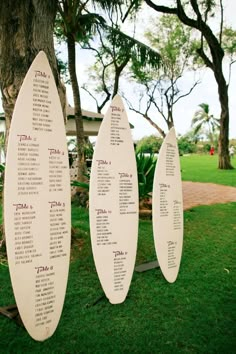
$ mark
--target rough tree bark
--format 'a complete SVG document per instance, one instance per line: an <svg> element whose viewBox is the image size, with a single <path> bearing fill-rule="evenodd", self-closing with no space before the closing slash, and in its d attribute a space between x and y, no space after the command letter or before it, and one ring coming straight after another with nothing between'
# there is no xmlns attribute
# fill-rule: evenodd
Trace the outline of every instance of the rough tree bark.
<svg viewBox="0 0 236 354"><path fill-rule="evenodd" d="M87 182L86 173L87 169L85 157L85 137L84 133L82 112L79 86L76 71L76 41L82 34L86 35L86 27L83 22L83 18L87 15L86 7L87 1L83 2L76 0L62 0L58 1L57 8L62 18L61 29L66 39L68 52L68 66L72 88L74 104L74 112L76 129L77 149L77 160L78 164L77 173L77 182ZM76 195L81 205L85 206L87 204L88 194L86 190L81 187L76 187ZM91 25L91 19L87 18L87 25Z"/></svg>
<svg viewBox="0 0 236 354"><path fill-rule="evenodd" d="M40 50L43 50L46 54L52 69L62 104L63 111L65 112L65 90L60 81L58 73L56 59L54 50L53 35L54 21L56 13L57 0L5 0L0 2L0 82L2 97L3 108L5 113L6 129L6 147L7 145L8 135L14 107L19 91L25 76L32 62ZM24 112L22 112L22 126L24 123Z"/></svg>
<svg viewBox="0 0 236 354"><path fill-rule="evenodd" d="M44 50L50 63L55 79L64 110L65 106L65 91L60 82L57 67L56 59L54 50L53 35L54 21L56 13L56 8L57 0L5 0L0 2L0 82L2 95L3 107L5 114L7 133L9 129L15 102L19 91L25 76L33 60L40 50ZM22 114L22 125L24 117Z"/></svg>
<svg viewBox="0 0 236 354"><path fill-rule="evenodd" d="M72 34L67 35L68 59L68 65L73 94L74 104L74 109L76 129L77 144L78 160L78 174L77 179L80 183L86 180L85 176L86 172L86 164L84 150L85 143L85 139L83 125L82 112L80 96L80 92L77 78L76 73L76 57L75 42L74 38ZM83 189L78 189L78 193L84 192Z"/></svg>

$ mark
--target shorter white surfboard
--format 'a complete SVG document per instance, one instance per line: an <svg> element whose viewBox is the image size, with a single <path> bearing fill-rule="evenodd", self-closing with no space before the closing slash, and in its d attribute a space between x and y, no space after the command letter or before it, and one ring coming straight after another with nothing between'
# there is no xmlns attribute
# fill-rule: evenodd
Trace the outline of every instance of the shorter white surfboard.
<svg viewBox="0 0 236 354"><path fill-rule="evenodd" d="M63 306L67 283L70 254L70 186L68 154L65 129L61 105L51 69L46 56L44 52L40 52L33 62L24 80L15 105L9 136L5 176L4 199L4 213L7 249L11 280L17 306L25 328L35 340L43 341L53 334L58 324Z"/></svg>
<svg viewBox="0 0 236 354"><path fill-rule="evenodd" d="M172 128L164 140L161 147L154 176L153 193L153 227L155 247L159 264L163 274L167 281L171 283L176 280L179 270L181 260L183 240L183 208L182 187L179 157L177 142L174 128Z"/></svg>
<svg viewBox="0 0 236 354"><path fill-rule="evenodd" d="M93 158L90 182L90 226L93 255L98 275L103 289L107 297L112 304L117 304L124 301L128 292L133 272L136 256L138 229L138 189L137 172L135 154L128 121L122 100L117 94L111 104L102 122L96 144Z"/></svg>

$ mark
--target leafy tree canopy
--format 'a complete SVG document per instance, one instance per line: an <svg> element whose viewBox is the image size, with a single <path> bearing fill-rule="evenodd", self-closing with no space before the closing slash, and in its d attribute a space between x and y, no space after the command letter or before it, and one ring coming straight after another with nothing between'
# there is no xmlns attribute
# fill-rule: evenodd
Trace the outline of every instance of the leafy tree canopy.
<svg viewBox="0 0 236 354"><path fill-rule="evenodd" d="M136 150L139 154L139 152L148 153L158 153L160 149L163 139L162 138L155 135L150 135L152 136L144 137L138 141L136 148Z"/></svg>

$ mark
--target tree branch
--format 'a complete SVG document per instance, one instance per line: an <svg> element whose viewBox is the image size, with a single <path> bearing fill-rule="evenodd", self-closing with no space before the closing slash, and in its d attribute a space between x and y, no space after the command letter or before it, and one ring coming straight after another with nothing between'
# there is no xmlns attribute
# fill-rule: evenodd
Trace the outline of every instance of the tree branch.
<svg viewBox="0 0 236 354"><path fill-rule="evenodd" d="M189 91L188 92L184 94L179 96L173 103L176 104L180 99L189 95L193 90L200 82L201 81L196 81Z"/></svg>
<svg viewBox="0 0 236 354"><path fill-rule="evenodd" d="M206 55L202 47L200 49L199 47L196 51L203 60L206 66L213 70L214 72L214 67L212 62L210 60Z"/></svg>
<svg viewBox="0 0 236 354"><path fill-rule="evenodd" d="M87 89L85 85L82 85L81 88L85 91L95 100L97 108L97 112L100 113L102 112L99 112L99 106L98 101L94 95L93 97L93 94Z"/></svg>
<svg viewBox="0 0 236 354"><path fill-rule="evenodd" d="M122 17L124 18L121 18L122 23L124 23L126 19L130 13L132 9L136 2L136 0L135 0L133 1L132 1L124 16Z"/></svg>
<svg viewBox="0 0 236 354"><path fill-rule="evenodd" d="M152 103L162 117L168 126L168 120L167 120L165 115L163 111L163 103L162 96L160 93L161 101L161 107L158 105L154 96L154 94L156 90L157 89L159 84L160 84L159 81L156 81L155 85L154 85L151 93L149 93L150 89L147 84L146 86L147 94L149 98L149 109ZM147 111L146 112L147 114Z"/></svg>
<svg viewBox="0 0 236 354"><path fill-rule="evenodd" d="M199 21L202 21L202 17L200 12L199 9L198 5L196 0L190 0L190 2L195 13L196 14Z"/></svg>
<svg viewBox="0 0 236 354"><path fill-rule="evenodd" d="M232 70L232 66L236 61L236 60L233 60L229 65L229 71L228 82L228 86L229 86L231 79Z"/></svg>
<svg viewBox="0 0 236 354"><path fill-rule="evenodd" d="M224 14L224 10L222 0L220 0L221 15L220 30L219 39L220 45L222 45L222 41L223 27L224 20L223 16Z"/></svg>
<svg viewBox="0 0 236 354"><path fill-rule="evenodd" d="M172 8L164 6L154 4L151 0L145 0L146 4L155 10L155 11L164 13L169 14L173 14L177 15L177 8Z"/></svg>
<svg viewBox="0 0 236 354"><path fill-rule="evenodd" d="M128 98L125 98L130 110L131 110L145 118L149 123L151 125L160 133L163 138L164 138L166 134L165 133L154 121L150 118L146 112L144 113L141 112L135 109L132 105L127 99Z"/></svg>

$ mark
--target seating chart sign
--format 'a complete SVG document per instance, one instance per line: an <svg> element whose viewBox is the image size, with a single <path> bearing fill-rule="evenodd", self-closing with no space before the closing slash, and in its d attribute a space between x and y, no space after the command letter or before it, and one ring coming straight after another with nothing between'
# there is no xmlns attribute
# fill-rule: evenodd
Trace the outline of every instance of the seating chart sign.
<svg viewBox="0 0 236 354"><path fill-rule="evenodd" d="M133 273L136 255L138 230L138 191L137 172L135 154L127 116L120 96L116 95L112 101L107 113L104 118L100 128L93 158L90 182L90 226L93 254L98 275L104 291L107 297L112 304L117 304L124 301L128 292Z"/></svg>
<svg viewBox="0 0 236 354"><path fill-rule="evenodd" d="M68 156L64 122L61 106L53 75L46 56L44 52L40 52L32 64L26 76L18 96L12 120L9 137L5 176L4 205L5 228L8 258L11 280L17 306L22 320L26 329L32 338L42 342L53 334L58 324L63 306L67 283L70 254L70 234L71 230L70 221L70 182Z"/></svg>
<svg viewBox="0 0 236 354"><path fill-rule="evenodd" d="M153 193L153 226L155 246L158 261L163 274L167 281L171 283L176 280L179 270L182 252L183 236L183 208L182 187L178 147L174 127L169 132L162 144L159 155L154 178Z"/></svg>

